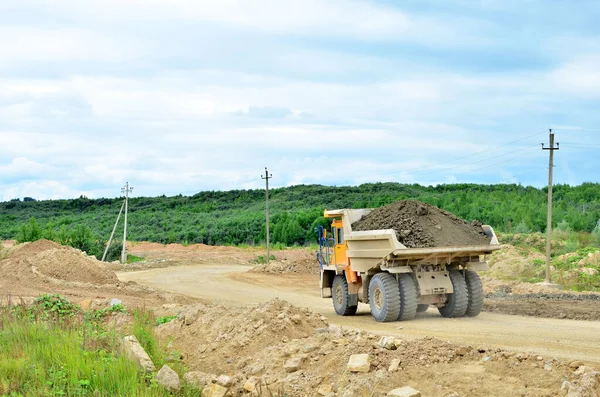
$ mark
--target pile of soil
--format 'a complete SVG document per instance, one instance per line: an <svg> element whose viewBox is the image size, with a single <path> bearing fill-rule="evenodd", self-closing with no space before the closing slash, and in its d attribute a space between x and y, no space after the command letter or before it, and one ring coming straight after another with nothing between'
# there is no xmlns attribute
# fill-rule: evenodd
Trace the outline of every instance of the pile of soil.
<svg viewBox="0 0 600 397"><path fill-rule="evenodd" d="M262 273L281 274L290 273L319 275L319 265L316 258L316 253L308 249L288 249L274 252L275 260L271 260L269 264L259 264L250 269L250 272Z"/></svg>
<svg viewBox="0 0 600 397"><path fill-rule="evenodd" d="M449 212L426 203L413 200L402 200L374 210L352 225L352 231L366 231L371 230L394 229L399 242L409 248L443 247L471 245L485 245L490 243L490 239L484 233L479 222L468 223Z"/></svg>
<svg viewBox="0 0 600 397"><path fill-rule="evenodd" d="M27 301L45 293L58 293L77 303L88 302L86 305L103 308L107 306L112 298L121 299L126 306L155 305L167 302L179 302L184 303L197 302L197 300L164 292L158 292L149 287L141 286L134 282L120 282L115 273L103 262L99 261L94 257L74 248L60 245L48 240L39 240L34 242L19 244L6 250L0 260L0 304L9 299L23 299Z"/></svg>
<svg viewBox="0 0 600 397"><path fill-rule="evenodd" d="M179 315L180 321L174 321L159 327L158 334L172 341L182 352L186 352L192 368L204 371L212 371L219 370L223 372L233 371L240 357L250 356L284 338L288 340L307 337L313 333L316 328L326 326L324 317L308 310L295 307L285 301L277 299L251 308L227 308L222 306L201 304L188 307Z"/></svg>
<svg viewBox="0 0 600 397"><path fill-rule="evenodd" d="M583 363L562 362L558 360L529 353L514 352L482 346L462 346L435 338L405 339L372 335L364 331L347 329L328 324L319 315L278 300L250 308L230 308L219 306L198 305L186 307L167 306L181 312L178 319L158 327L158 335L171 348L180 353L184 363L191 371L185 378L199 381L202 386L217 382L220 375L230 376L229 390L232 395L241 395L255 389L263 391L264 395L312 396L323 395L358 396L383 396L393 389L409 385L427 396L495 396L516 395L549 396L558 395L565 379L569 381L565 388L576 390L580 385L581 375L573 374ZM349 359L353 354L368 354L371 364L369 373L350 373L345 369ZM595 382L587 391L596 390Z"/></svg>
<svg viewBox="0 0 600 397"><path fill-rule="evenodd" d="M47 240L39 240L34 242L22 244L8 254L8 258L0 263L0 268L4 277L17 279L25 281L33 277L49 278L62 281L88 283L97 285L118 283L118 279L114 272L110 271L105 265L94 257L87 255L83 252L71 247L63 246Z"/></svg>

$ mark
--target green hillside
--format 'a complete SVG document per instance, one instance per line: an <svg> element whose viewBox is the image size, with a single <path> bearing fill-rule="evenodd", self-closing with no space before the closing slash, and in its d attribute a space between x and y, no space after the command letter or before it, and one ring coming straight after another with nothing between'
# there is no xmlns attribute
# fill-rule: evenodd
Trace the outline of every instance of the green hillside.
<svg viewBox="0 0 600 397"><path fill-rule="evenodd" d="M394 183L375 183L351 187L335 187L315 185L303 185L271 190L272 241L287 245L311 243L315 241L314 229L320 223L326 223L322 216L323 209L377 207L401 199L418 199L448 210L467 220L477 220L491 225L499 232L545 231L547 190L511 184L491 185L459 184L434 186L406 185ZM138 241L203 243L212 245L231 244L256 244L264 241L264 190L234 190L222 192L217 191L201 192L192 196L130 198L129 239ZM0 203L0 238L7 239L17 238L23 224L34 218L44 231L59 240L56 236L79 228L80 234L90 231L97 240L106 242L123 199L90 199L81 197L71 200L37 201L30 199ZM566 224L575 231L592 231L600 218L600 183L587 183L579 186L557 185L554 189L554 223Z"/></svg>

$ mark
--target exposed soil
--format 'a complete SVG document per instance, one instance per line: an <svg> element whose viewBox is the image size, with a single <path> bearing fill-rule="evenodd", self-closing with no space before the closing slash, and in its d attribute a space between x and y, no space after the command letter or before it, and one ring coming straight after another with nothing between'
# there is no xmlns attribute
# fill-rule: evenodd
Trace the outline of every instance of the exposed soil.
<svg viewBox="0 0 600 397"><path fill-rule="evenodd" d="M34 242L15 245L4 253L4 259L0 260L0 301L22 298L26 301L43 293L59 293L78 303L83 300L90 300L98 306L106 306L111 298L118 298L128 305L159 304L167 302L176 302L187 303L197 301L191 298L168 293L158 292L149 287L140 285L134 282L121 282L106 264L79 250L46 240L39 240Z"/></svg>
<svg viewBox="0 0 600 397"><path fill-rule="evenodd" d="M582 366L582 362L564 361L529 353L522 353L480 346L461 345L433 337L410 339L377 336L364 331L328 325L324 318L306 309L301 309L276 299L250 308L236 308L208 305L169 308L180 313L179 318L158 328L158 334L165 343L182 354L184 363L193 371L188 375L202 384L216 383L218 375L226 374L231 377L230 391L241 393L248 386L292 396L323 395L333 391L339 396L383 396L392 389L409 385L427 396L557 396L565 380L570 381L565 386L565 390L579 390L587 372L592 380L598 375L591 369L576 370ZM352 373L345 370L350 356L356 354L367 354L370 359L369 373ZM584 391L590 393L598 391L598 383L591 382ZM389 370L394 360L398 361L398 369Z"/></svg>
<svg viewBox="0 0 600 397"><path fill-rule="evenodd" d="M402 200L374 210L352 225L353 231L366 231L371 230L394 229L399 242L409 248L420 248L445 246L482 245L489 244L490 240L484 233L479 222L468 223L449 212L426 203L413 200Z"/></svg>

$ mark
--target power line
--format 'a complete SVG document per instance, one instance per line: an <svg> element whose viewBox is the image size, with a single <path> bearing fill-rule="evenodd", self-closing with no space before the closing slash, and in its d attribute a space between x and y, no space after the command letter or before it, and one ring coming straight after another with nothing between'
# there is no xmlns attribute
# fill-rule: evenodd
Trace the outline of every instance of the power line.
<svg viewBox="0 0 600 397"><path fill-rule="evenodd" d="M505 147L515 143L520 142L538 135L544 133L544 130L512 141L507 142L501 145L496 146L488 149L477 152L471 153L465 156L448 160L430 165L422 167L415 167L401 170L404 172L409 171L419 171L432 169L438 166L474 157L479 155L485 153ZM460 165L447 168L440 170L441 169L436 169L430 172L421 173L422 176L432 174L438 172L444 172L448 170L462 167L473 163L468 164ZM389 175L395 175L399 173L398 171L393 171L391 172L381 173L382 176ZM490 158L478 161L479 162L485 161L490 159ZM495 158L500 156L496 156Z"/></svg>
<svg viewBox="0 0 600 397"><path fill-rule="evenodd" d="M469 163L455 166L439 170L431 171L420 175L428 175L433 173L442 172L447 172L451 170L465 167L484 162L498 158L504 157L516 153L522 152L531 148L531 146L529 146L522 149L508 153L504 153L504 154L484 159ZM484 168L488 166L483 167Z"/></svg>

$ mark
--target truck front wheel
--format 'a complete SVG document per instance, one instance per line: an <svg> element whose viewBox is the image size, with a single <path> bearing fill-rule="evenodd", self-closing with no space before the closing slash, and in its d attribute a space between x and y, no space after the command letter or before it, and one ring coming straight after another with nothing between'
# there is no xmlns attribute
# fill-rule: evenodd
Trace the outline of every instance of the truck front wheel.
<svg viewBox="0 0 600 397"><path fill-rule="evenodd" d="M369 302L372 314L376 321L381 322L388 322L397 320L400 314L401 302L399 287L396 279L391 273L379 273L371 278L369 285Z"/></svg>
<svg viewBox="0 0 600 397"><path fill-rule="evenodd" d="M343 316L348 316L356 314L358 306L356 305L351 305L350 302L348 288L348 283L344 275L335 275L332 285L332 295L334 308L337 314Z"/></svg>

